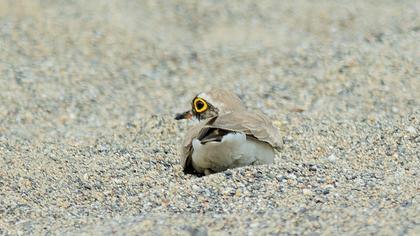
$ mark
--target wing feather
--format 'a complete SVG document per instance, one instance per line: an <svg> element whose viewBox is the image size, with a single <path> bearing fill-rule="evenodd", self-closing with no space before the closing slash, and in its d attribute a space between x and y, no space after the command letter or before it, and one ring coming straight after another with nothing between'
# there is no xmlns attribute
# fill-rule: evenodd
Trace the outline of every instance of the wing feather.
<svg viewBox="0 0 420 236"><path fill-rule="evenodd" d="M268 117L260 113L244 111L245 112L238 112L238 111L221 115L216 118L213 122L209 122L206 127L212 128L216 128L228 130L236 132L242 132L247 135L252 136L261 141L267 142L272 146L277 149L281 147L281 140L279 132Z"/></svg>

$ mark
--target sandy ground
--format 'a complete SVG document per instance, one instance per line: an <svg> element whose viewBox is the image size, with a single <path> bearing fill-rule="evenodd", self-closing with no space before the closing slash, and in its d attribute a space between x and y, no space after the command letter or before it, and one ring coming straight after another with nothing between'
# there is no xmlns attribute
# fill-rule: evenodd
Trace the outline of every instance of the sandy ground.
<svg viewBox="0 0 420 236"><path fill-rule="evenodd" d="M420 146L420 57L419 40L420 36L419 1L242 1L102 1L0 0L0 235L56 234L63 235L139 234L220 235L228 234L359 235L420 235L420 230ZM189 122L173 120L175 113L185 110L194 94L213 87L224 87L236 92L250 110L261 110L279 124L284 146L273 165L239 168L201 178L183 174L179 162L178 148Z"/></svg>

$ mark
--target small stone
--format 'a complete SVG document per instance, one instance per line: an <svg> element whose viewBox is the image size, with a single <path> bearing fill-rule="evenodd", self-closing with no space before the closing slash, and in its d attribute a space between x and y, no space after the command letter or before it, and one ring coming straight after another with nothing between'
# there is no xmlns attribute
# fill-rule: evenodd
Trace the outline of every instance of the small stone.
<svg viewBox="0 0 420 236"><path fill-rule="evenodd" d="M336 162L337 158L334 154L330 154L332 155L329 155L327 159L328 159L328 161L332 162Z"/></svg>
<svg viewBox="0 0 420 236"><path fill-rule="evenodd" d="M322 194L326 195L330 193L330 189L323 189L322 192Z"/></svg>
<svg viewBox="0 0 420 236"><path fill-rule="evenodd" d="M304 195L311 195L312 193L313 192L309 189L303 189L302 191Z"/></svg>
<svg viewBox="0 0 420 236"><path fill-rule="evenodd" d="M315 197L314 199L315 203L324 203L325 201L323 198L319 197Z"/></svg>
<svg viewBox="0 0 420 236"><path fill-rule="evenodd" d="M283 175L277 175L276 178L279 182L282 182L286 180L287 178Z"/></svg>
<svg viewBox="0 0 420 236"><path fill-rule="evenodd" d="M318 166L316 165L310 164L309 166L309 170L312 171L317 171L318 170Z"/></svg>
<svg viewBox="0 0 420 236"><path fill-rule="evenodd" d="M406 129L406 131L407 131L412 134L416 134L417 132L416 128L412 126L408 126Z"/></svg>
<svg viewBox="0 0 420 236"><path fill-rule="evenodd" d="M403 207L410 207L412 204L412 202L407 200L405 201L403 201L400 205Z"/></svg>

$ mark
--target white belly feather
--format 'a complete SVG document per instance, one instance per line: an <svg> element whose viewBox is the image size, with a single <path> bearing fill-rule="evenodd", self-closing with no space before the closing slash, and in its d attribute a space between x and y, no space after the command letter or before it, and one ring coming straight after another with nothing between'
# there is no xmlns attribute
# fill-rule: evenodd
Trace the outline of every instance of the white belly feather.
<svg viewBox="0 0 420 236"><path fill-rule="evenodd" d="M210 142L203 144L195 138L192 142L193 147L192 160L192 164L194 169L202 174L207 169L217 172L236 167L254 164L266 164L273 163L275 154L273 148L267 143L252 139L247 139L246 135L242 133L230 133L225 135L220 142Z"/></svg>

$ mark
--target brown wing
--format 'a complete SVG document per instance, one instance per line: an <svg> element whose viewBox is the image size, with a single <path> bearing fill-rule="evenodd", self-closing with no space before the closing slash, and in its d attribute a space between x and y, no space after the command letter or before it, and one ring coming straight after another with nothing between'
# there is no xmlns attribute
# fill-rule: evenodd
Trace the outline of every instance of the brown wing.
<svg viewBox="0 0 420 236"><path fill-rule="evenodd" d="M238 111L225 114L219 116L212 122L208 122L207 128L217 128L231 131L242 132L247 135L252 136L261 141L267 142L272 146L278 150L281 146L281 140L280 135L278 129L274 126L269 118L261 113L257 113L245 111Z"/></svg>

